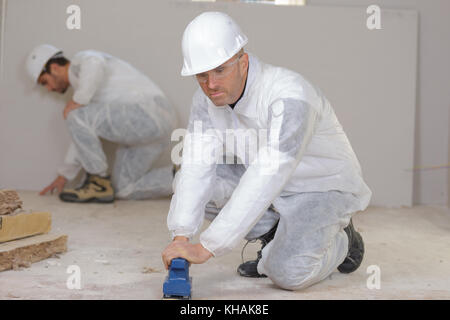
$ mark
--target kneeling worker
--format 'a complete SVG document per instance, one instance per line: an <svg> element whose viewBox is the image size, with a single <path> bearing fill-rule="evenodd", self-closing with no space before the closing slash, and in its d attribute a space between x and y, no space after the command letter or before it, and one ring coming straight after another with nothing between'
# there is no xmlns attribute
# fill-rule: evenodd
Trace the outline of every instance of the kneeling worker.
<svg viewBox="0 0 450 320"><path fill-rule="evenodd" d="M61 200L69 202L100 202L105 203L114 201L115 197L123 199L144 199L165 196L172 194L173 166L151 169L155 162L170 143L170 136L176 125L176 113L160 88L145 75L126 62L108 54L92 50L79 52L69 61L58 48L45 44L36 47L29 55L26 66L32 80L44 86L49 90L64 94L70 85L74 88L73 96L64 109L64 115L72 140L64 164L58 171L59 175L51 184L42 190L40 195L57 189ZM113 142L118 144L111 180L107 173L108 167L107 159L103 150L100 138ZM81 187L74 189L63 189L67 181L75 178L82 167L88 175Z"/></svg>
<svg viewBox="0 0 450 320"><path fill-rule="evenodd" d="M362 237L353 227L351 218L354 213L367 208L372 193L363 180L359 162L329 102L321 92L298 73L264 63L255 56L243 51L248 40L237 24L227 15L217 12L206 12L194 19L186 28L182 42L184 61L182 76L195 75L200 87L194 94L188 129L184 142L181 169L177 172L174 183L174 190L167 221L173 240L161 254L166 268L174 257L182 257L193 263L205 263L210 257L224 255L231 250L244 238L248 240L261 239L262 247L256 260L247 261L238 267L239 275L249 277L268 277L281 288L292 290L302 289L324 279L337 269L344 273L354 272L360 265L365 251ZM227 145L229 141L246 141L252 131L266 132L267 140L256 149L243 144ZM223 146L240 161L229 164L209 160L218 158ZM189 242L202 226L204 217L213 221L200 236L200 242L195 244Z"/></svg>

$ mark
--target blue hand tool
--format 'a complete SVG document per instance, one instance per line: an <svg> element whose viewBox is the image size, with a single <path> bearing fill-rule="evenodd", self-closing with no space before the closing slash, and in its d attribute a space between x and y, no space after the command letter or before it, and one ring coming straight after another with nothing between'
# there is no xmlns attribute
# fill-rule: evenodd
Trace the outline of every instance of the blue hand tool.
<svg viewBox="0 0 450 320"><path fill-rule="evenodd" d="M169 268L169 273L165 280L163 285L163 289L164 299L191 299L192 278L189 275L189 265L188 261L182 258L176 258L171 260L171 264Z"/></svg>

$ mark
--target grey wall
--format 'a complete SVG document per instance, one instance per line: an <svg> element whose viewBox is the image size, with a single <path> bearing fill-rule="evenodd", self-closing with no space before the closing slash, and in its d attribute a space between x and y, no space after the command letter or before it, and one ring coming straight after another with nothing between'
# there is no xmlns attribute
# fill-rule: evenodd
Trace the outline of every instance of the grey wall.
<svg viewBox="0 0 450 320"><path fill-rule="evenodd" d="M180 42L183 29L194 16L203 11L212 9L228 12L236 19L251 39L247 48L269 63L288 67L298 71L320 87L332 103L362 165L365 178L374 192L373 205L410 205L413 199L412 172L414 153L414 138L417 50L417 15L415 11L391 10L384 11L383 30L370 32L365 26L365 8L299 7L294 8L221 3L209 4L180 2L99 0L91 1L44 0L38 1L16 0L8 2L5 54L5 75L0 87L0 145L2 152L0 159L0 187L24 189L39 189L54 178L56 167L63 159L69 139L62 117L62 111L65 101L70 98L70 92L63 96L47 93L41 88L33 88L26 77L23 66L26 55L34 45L47 42L63 48L69 57L80 50L93 48L111 53L128 61L151 76L161 86L180 113L181 126L186 124L192 94L197 86L192 78L180 78L181 59ZM65 10L69 4L79 4L82 9L82 27L80 31L66 30L65 25Z"/></svg>
<svg viewBox="0 0 450 320"><path fill-rule="evenodd" d="M450 93L449 87L450 81L450 23L449 15L450 11L450 0L379 0L375 1L369 0L307 0L307 4L321 6L367 6L375 3L384 8L398 8L413 9L419 11L419 35L418 76L414 167L420 167L444 165L450 162L449 148L450 144L449 131ZM450 169L443 168L432 170L418 170L414 172L414 189L413 198L415 204L450 204L449 188L450 184Z"/></svg>

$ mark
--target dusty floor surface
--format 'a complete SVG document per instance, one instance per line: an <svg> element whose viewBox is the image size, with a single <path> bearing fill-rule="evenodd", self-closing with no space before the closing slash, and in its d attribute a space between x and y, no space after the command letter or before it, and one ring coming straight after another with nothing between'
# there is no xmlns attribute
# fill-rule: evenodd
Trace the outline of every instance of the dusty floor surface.
<svg viewBox="0 0 450 320"><path fill-rule="evenodd" d="M68 233L68 250L65 254L36 263L29 268L0 272L0 299L162 299L162 284L166 275L160 256L162 249L168 244L169 236L166 225L166 217L169 205L169 199L149 201L117 201L113 204L69 204L60 202L56 196L38 196L36 192L19 192L25 209L51 212L53 219L52 233ZM205 264L191 266L190 271L193 278L193 299L450 299L450 212L448 208L433 206L420 206L412 208L391 209L372 207L354 217L354 224L365 240L366 254L362 266L355 272L347 276L336 272L320 283L300 292L285 291L274 286L269 279L252 279L239 277L235 269L241 261L241 250L244 242L228 255L210 260ZM81 289L67 289L67 280L72 275L67 272L70 265L77 265L80 269ZM372 264L378 267L380 272L380 288L369 289L367 283L375 284ZM244 258L253 258L260 245L250 243L244 253Z"/></svg>

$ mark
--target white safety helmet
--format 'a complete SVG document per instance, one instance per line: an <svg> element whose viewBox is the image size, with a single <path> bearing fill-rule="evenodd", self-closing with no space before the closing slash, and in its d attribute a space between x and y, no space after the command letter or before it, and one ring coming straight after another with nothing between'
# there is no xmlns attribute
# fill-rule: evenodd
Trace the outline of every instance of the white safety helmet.
<svg viewBox="0 0 450 320"><path fill-rule="evenodd" d="M52 57L60 55L62 56L62 51L54 46L46 44L42 44L34 48L29 55L26 62L26 68L28 73L32 80L32 81L37 82L38 79L46 64Z"/></svg>
<svg viewBox="0 0 450 320"><path fill-rule="evenodd" d="M232 18L225 14L220 12L205 12L196 17L186 28L183 35L182 44L182 49L184 60L183 67L181 73L182 76L188 76L193 75L214 69L228 60L247 44L248 39L242 32L240 28Z"/></svg>

